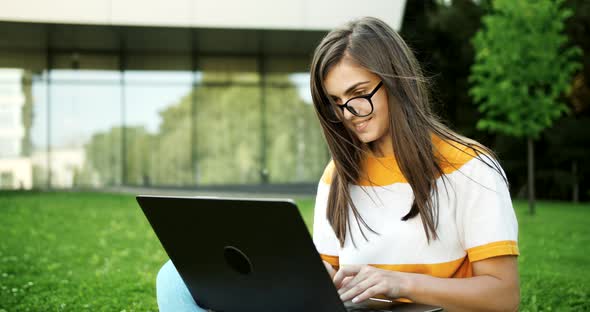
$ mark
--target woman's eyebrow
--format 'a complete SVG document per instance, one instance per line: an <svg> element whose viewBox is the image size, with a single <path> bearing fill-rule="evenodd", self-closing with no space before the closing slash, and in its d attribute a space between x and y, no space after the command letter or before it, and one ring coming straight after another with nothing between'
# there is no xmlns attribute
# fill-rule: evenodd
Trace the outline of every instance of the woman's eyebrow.
<svg viewBox="0 0 590 312"><path fill-rule="evenodd" d="M371 82L369 81L361 81L363 82L358 82L354 84L345 90L344 95L350 95L355 89L361 85ZM338 96L331 95L330 96L338 98L336 97Z"/></svg>
<svg viewBox="0 0 590 312"><path fill-rule="evenodd" d="M344 94L346 95L350 95L354 90L355 89L359 86L363 84L369 83L371 81L362 81L364 82L359 82L351 86L346 90Z"/></svg>

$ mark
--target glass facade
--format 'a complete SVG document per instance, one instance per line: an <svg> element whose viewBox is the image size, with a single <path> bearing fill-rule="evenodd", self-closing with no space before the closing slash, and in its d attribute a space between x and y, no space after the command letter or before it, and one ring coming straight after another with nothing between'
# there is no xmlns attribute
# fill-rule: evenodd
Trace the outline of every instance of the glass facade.
<svg viewBox="0 0 590 312"><path fill-rule="evenodd" d="M306 58L291 58L273 59L268 57L232 55L193 55L189 52L181 53L150 54L131 50L127 52L78 52L50 51L32 56L34 62L7 62L6 55L0 55L0 188L88 188L125 185L134 186L164 186L187 187L197 186L307 183L317 183L329 157L311 102Z"/></svg>

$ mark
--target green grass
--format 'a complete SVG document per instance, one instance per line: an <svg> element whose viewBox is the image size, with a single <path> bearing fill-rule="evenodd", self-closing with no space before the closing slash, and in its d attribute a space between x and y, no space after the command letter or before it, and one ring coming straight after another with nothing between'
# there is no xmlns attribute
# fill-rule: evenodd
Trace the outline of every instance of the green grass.
<svg viewBox="0 0 590 312"><path fill-rule="evenodd" d="M167 258L160 245L132 196L113 194L60 192L56 193L28 193L6 192L0 194L0 311L157 311L155 296L155 277L159 268ZM521 311L590 311L590 254L586 249L590 242L590 204L573 205L568 203L538 202L536 217L526 215L526 202L515 202L520 228L520 264L522 298ZM299 199L298 203L305 221L311 227L313 199Z"/></svg>
<svg viewBox="0 0 590 312"><path fill-rule="evenodd" d="M590 249L590 203L576 204L557 202L543 202L537 203L537 212L535 216L529 216L527 202L516 201L515 206L519 223L519 246L521 254L519 258L519 268L521 284L521 311L590 311Z"/></svg>

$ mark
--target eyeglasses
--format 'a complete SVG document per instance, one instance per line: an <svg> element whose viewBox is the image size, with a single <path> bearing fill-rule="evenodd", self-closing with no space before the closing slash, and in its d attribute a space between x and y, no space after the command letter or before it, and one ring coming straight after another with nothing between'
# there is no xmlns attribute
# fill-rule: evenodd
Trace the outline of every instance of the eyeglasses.
<svg viewBox="0 0 590 312"><path fill-rule="evenodd" d="M332 105L331 109L328 109L328 114L327 119L334 123L338 123L344 121L344 110L345 108L351 113L356 116L361 117L365 117L369 115L373 112L374 108L371 98L379 89L383 84L381 80L378 85L368 94L358 96L351 98L341 105Z"/></svg>

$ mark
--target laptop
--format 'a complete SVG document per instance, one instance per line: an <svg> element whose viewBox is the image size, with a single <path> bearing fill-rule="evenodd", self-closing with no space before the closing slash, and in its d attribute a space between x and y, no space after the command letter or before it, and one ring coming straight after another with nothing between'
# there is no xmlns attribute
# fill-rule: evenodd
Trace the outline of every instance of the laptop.
<svg viewBox="0 0 590 312"><path fill-rule="evenodd" d="M163 247L175 266L197 304L202 308L214 311L315 311L319 312L350 311L441 311L441 308L411 303L392 303L377 299L367 300L364 304L356 305L342 302L324 266L295 203L289 200L265 199L246 199L203 197L171 197L138 195L137 200Z"/></svg>

